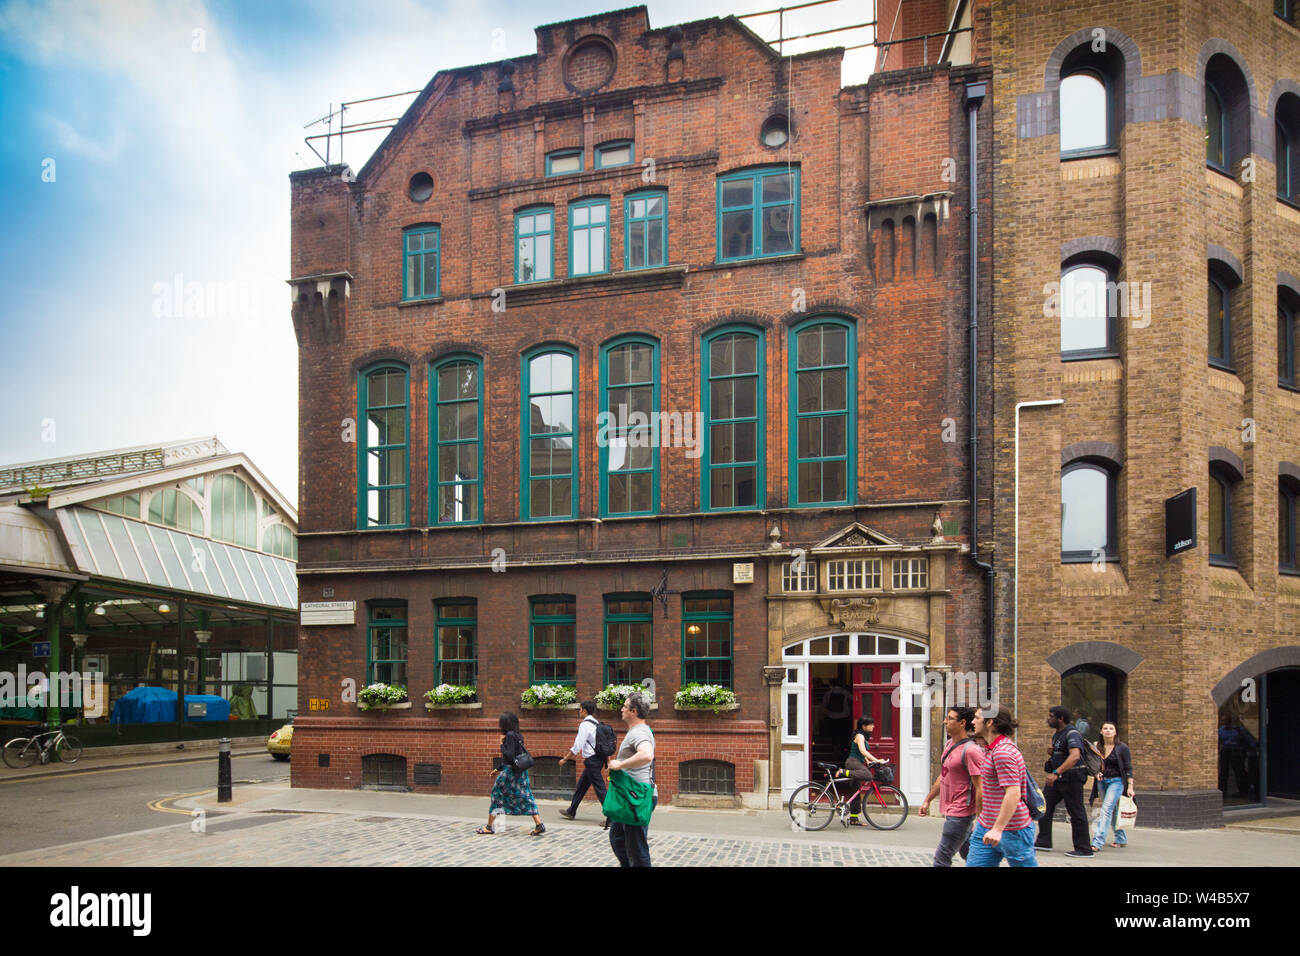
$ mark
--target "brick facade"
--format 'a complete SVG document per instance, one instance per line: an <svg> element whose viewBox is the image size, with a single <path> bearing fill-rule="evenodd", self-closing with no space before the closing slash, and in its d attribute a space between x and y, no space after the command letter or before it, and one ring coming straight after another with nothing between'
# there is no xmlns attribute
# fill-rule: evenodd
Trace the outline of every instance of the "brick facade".
<svg viewBox="0 0 1300 956"><path fill-rule="evenodd" d="M1132 746L1142 825L1185 827L1220 823L1216 734L1221 707L1242 685L1215 697L1216 684L1257 655L1291 647L1284 661L1300 661L1300 579L1278 572L1278 473L1300 456L1300 400L1277 382L1276 277L1300 261L1300 213L1275 197L1272 91L1290 88L1300 63L1300 30L1274 16L1271 0L1224 4L1189 2L1068 4L994 0L992 10L997 170L994 211L997 596L1000 670L1017 670L1020 742L1035 767L1048 746L1047 707L1061 702L1064 672L1082 664L1103 668L1115 680L1120 736ZM1044 313L1045 285L1058 280L1064 259L1084 249L1118 258L1120 281L1152 284L1150 320L1119 317L1116 356L1062 362L1058 319ZM1122 71L1113 88L1123 99L1117 148L1095 155L1062 159L1058 98L1063 66L1097 41L1099 28ZM1117 560L1095 566L1061 561L1061 475L1064 459L1100 454L1117 466ZM1207 66L1215 54L1228 54L1248 80L1249 98L1236 120L1237 138L1251 143L1228 175L1207 168L1203 92ZM1219 447L1244 463L1233 501L1235 567L1211 567L1208 558L1209 464ZM1233 371L1207 367L1206 273L1212 258L1235 264L1242 282L1232 291ZM1164 548L1164 500L1193 486L1198 490L1199 547L1167 559ZM1064 405L1021 412L1018 660L1013 628L1015 557L1015 417L1017 403L1060 398ZM1280 663L1247 666L1253 679ZM1274 701L1292 715L1300 701Z"/></svg>
<svg viewBox="0 0 1300 956"><path fill-rule="evenodd" d="M304 600L357 601L356 625L304 627L293 781L298 786L356 787L364 753L393 753L442 767L441 791L481 792L496 739L495 714L516 709L529 679L529 597L568 593L576 598L577 688L582 698L603 687L604 595L652 590L667 573L667 612L655 601L653 657L660 709L649 721L659 736L658 783L665 800L675 795L679 762L706 757L734 763L738 792L778 786L779 700L763 681L763 666L781 661L780 567L791 555L859 522L897 543L865 554L929 547L935 515L948 524L942 584L895 604L880 628L929 643L935 661L977 668L985 618L982 579L967 557L967 172L965 84L988 77L987 67L917 67L880 74L863 86L841 87L839 49L782 58L732 17L651 30L644 7L538 28L536 55L437 73L362 171L333 167L292 174L293 319L300 346L300 590ZM764 338L764 508L709 513L702 498L701 461L678 448L659 448L659 507L652 517L600 517L600 468L596 434L602 345L623 333L657 340L661 410L701 411L701 337L730 322L760 330ZM790 500L790 361L795 327L818 315L848 320L856 349L856 466L849 505L796 508ZM521 356L545 342L577 351L578 518L537 523L520 520ZM479 357L483 368L483 523L440 527L429 495L431 363L454 352ZM380 359L409 367L409 525L394 529L357 531L357 450L348 426L358 420L358 373ZM799 169L800 244L797 254L738 262L717 261L717 177L761 165ZM682 592L719 589L733 594L735 713L677 714L671 705L682 675ZM410 710L360 714L339 696L344 680L362 681L366 663L366 602L388 599L408 606ZM433 686L434 601L447 596L477 599L480 712L422 712L422 694ZM646 185L653 160L653 185L667 191L668 251L666 268L625 271L623 196ZM609 275L570 277L568 203L607 195L611 226ZM539 203L554 206L555 279L515 284L514 212ZM440 298L403 302L403 228L437 223L441 242ZM525 712L522 726L534 753L559 755L572 740L574 715ZM635 163L596 170L594 148L612 140L632 140ZM546 177L545 156L559 149L581 149L583 172ZM773 116L787 117L793 137L775 150L761 143L759 129ZM408 182L420 171L433 176L434 194L424 203L408 198ZM834 631L824 609L818 625L801 615L799 635ZM735 562L754 563L754 584L732 584ZM319 697L332 700L329 716L307 709ZM990 156L992 126L983 126L981 157Z"/></svg>

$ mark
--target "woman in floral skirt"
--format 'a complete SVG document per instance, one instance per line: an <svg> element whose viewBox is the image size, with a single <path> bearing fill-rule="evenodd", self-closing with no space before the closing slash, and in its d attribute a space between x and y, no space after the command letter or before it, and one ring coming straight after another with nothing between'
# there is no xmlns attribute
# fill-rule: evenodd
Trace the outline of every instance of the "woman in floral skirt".
<svg viewBox="0 0 1300 956"><path fill-rule="evenodd" d="M480 834L492 834L496 832L493 824L496 816L503 813L514 816L530 815L536 825L530 835L539 836L547 830L540 817L529 783L527 771L516 771L513 766L516 757L526 751L517 716L510 711L499 715L499 729L502 733L500 748L501 758L494 758L495 769L491 772L496 778L491 792L489 816L487 824L475 831Z"/></svg>

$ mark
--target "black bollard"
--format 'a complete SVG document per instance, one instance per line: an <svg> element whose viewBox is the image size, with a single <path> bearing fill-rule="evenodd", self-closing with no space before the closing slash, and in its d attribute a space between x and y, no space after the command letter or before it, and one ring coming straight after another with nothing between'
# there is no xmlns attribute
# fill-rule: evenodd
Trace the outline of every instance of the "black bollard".
<svg viewBox="0 0 1300 956"><path fill-rule="evenodd" d="M231 751L231 741L228 737L219 739L218 790L218 803L231 802L232 798Z"/></svg>

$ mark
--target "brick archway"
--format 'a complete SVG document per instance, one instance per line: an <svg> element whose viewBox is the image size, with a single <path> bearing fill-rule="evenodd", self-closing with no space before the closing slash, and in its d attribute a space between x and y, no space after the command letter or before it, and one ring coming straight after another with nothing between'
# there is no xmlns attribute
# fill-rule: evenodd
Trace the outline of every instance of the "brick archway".
<svg viewBox="0 0 1300 956"><path fill-rule="evenodd" d="M1122 645L1109 642L1093 641L1076 643L1063 648L1048 656L1046 661L1061 675L1072 668L1086 664L1103 665L1128 676L1144 659L1142 655Z"/></svg>
<svg viewBox="0 0 1300 956"><path fill-rule="evenodd" d="M1222 707L1242 686L1243 681L1283 667L1300 667L1300 646L1293 645L1269 649L1253 656L1232 670L1213 687L1211 695L1217 707Z"/></svg>

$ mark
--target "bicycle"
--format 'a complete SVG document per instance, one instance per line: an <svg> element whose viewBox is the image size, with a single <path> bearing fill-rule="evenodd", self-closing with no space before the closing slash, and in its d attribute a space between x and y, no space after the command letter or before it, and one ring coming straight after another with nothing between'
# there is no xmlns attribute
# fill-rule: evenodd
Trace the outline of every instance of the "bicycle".
<svg viewBox="0 0 1300 956"><path fill-rule="evenodd" d="M836 764L818 762L815 766L826 774L825 782L808 782L796 789L789 800L788 808L792 821L802 829L813 831L825 829L837 815L843 827L849 825L850 805L853 799L860 797L862 814L873 828L888 831L897 830L908 816L908 803L903 793L897 787L880 783L873 778L862 782L857 791L843 798L836 784L845 779Z"/></svg>
<svg viewBox="0 0 1300 956"><path fill-rule="evenodd" d="M8 766L18 769L26 768L39 758L41 765L48 763L52 755L57 755L61 762L73 763L82 755L83 747L79 740L65 733L61 728L50 731L39 732L30 737L14 738L5 744L3 750L3 760Z"/></svg>

